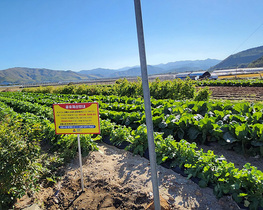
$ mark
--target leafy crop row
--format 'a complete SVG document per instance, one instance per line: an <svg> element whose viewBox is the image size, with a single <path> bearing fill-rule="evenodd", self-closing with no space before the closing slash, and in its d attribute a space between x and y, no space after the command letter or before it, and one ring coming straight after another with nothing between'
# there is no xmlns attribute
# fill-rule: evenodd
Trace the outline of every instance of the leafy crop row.
<svg viewBox="0 0 263 210"><path fill-rule="evenodd" d="M184 169L184 173L188 175L188 178L194 177L198 177L200 187L212 186L214 190L215 195L219 198L225 195L232 195L233 199L238 203L242 203L251 209L258 209L260 206L263 207L263 173L248 163L240 170L236 168L233 163L228 163L223 156L219 157L209 150L206 154L203 150L198 150L196 143L189 143L183 139L179 142L176 142L172 136L164 138L162 133L154 132L154 136L156 148L157 160L159 164L164 163L173 169L177 167ZM131 151L135 154L144 155L148 148L147 139L147 129L145 124L139 126L135 131L125 127L114 128L115 124L108 121L103 121L102 127L103 137L110 136L110 141L115 145L119 146L124 143L129 143L125 149Z"/></svg>
<svg viewBox="0 0 263 210"><path fill-rule="evenodd" d="M42 165L40 165L39 160L40 155L39 152L40 148L38 145L38 138L32 138L32 136L40 135L38 125L34 125L34 127L28 127L31 125L22 125L21 121L12 119L1 116L0 133L0 175L0 209L2 209L8 205L9 203L14 201L16 197L20 197L24 194L27 189L32 191L36 190L36 182L40 177L43 170Z"/></svg>
<svg viewBox="0 0 263 210"><path fill-rule="evenodd" d="M222 145L229 149L233 149L244 154L255 155L263 155L263 106L260 104L251 104L247 102L232 103L228 102L213 101L209 102L183 101L163 101L162 106L160 100L153 100L154 109L153 110L153 123L155 132L163 132L165 136L172 135L176 140L185 139L203 144L209 143L211 141L217 141ZM135 129L140 125L145 123L145 117L144 112L138 111L134 112L122 111L115 111L107 110L113 107L117 109L127 109L127 107L140 110L142 109L142 104L117 106L114 102L115 107L111 104L100 103L102 107L106 107L107 109L100 108L100 117L103 119L110 119L111 121L121 125L125 125ZM0 100L5 101L17 111L29 111L53 120L52 109L35 103L26 102L18 100L7 98L8 95L5 94L6 97L0 97ZM49 102L55 103L70 100L70 102L83 102L83 98L70 98L66 94L64 99L62 94L57 98ZM27 99L27 97L21 97L20 99ZM42 100L38 98L37 102Z"/></svg>
<svg viewBox="0 0 263 210"><path fill-rule="evenodd" d="M202 188L212 184L214 190L214 194L219 198L225 195L231 194L234 200L238 203L243 202L245 206L251 209L258 209L260 206L263 207L263 173L249 164L244 165L242 170L236 169L233 163L228 163L223 157L219 157L211 151L205 153L201 150L197 150L196 143L191 144L182 139L180 142L175 142L171 136L156 143L156 150L159 163L169 161L171 167L179 165L185 169L185 173L188 174L188 178L197 177L200 179L199 184Z"/></svg>
<svg viewBox="0 0 263 210"><path fill-rule="evenodd" d="M83 94L91 96L94 95L111 95L133 97L143 97L142 90L142 83L140 79L136 82L130 82L126 79L119 79L112 85L69 85L56 88L50 87L25 88L21 91L25 92L44 93L67 94L76 94L81 95ZM157 78L155 81L150 83L150 93L153 98L158 99L174 99L178 100L185 99L193 99L197 95L199 95L199 99L203 90L200 91L200 93L197 93L194 85L192 80L186 80L176 79L172 81L161 81ZM202 100L207 100L207 98L202 98ZM209 95L205 96L208 97Z"/></svg>
<svg viewBox="0 0 263 210"><path fill-rule="evenodd" d="M223 156L219 157L209 150L206 154L203 150L198 150L196 143L189 143L183 139L179 142L176 142L172 136L164 138L162 133L154 132L154 136L156 148L157 160L159 164L164 163L173 169L179 167L183 169L188 178L194 177L198 177L200 187L212 186L214 190L215 195L219 198L225 195L232 195L233 199L238 203L242 203L251 209L256 209L263 206L263 184L262 186L263 178L263 173L256 168L247 163L241 170L235 168L234 163L228 163ZM125 127L119 127L109 121L103 121L102 126L103 137L110 136L110 141L115 145L119 146L126 143L130 143L124 148L135 153L133 154L145 155L148 147L147 140L147 129L145 124L139 126L135 131Z"/></svg>
<svg viewBox="0 0 263 210"><path fill-rule="evenodd" d="M55 182L55 178L59 168L61 165L74 157L77 151L77 143L76 136L72 135L55 135L55 128L53 123L43 118L27 112L18 113L14 111L5 104L0 102L0 114L1 118L0 129L0 202L0 209L6 209L18 198L22 197L26 192L31 193L38 189L39 182L49 183L50 182ZM93 141L90 135L80 135L81 143L84 154L91 150L97 149L96 145ZM49 151L42 151L40 142L43 144L49 145Z"/></svg>
<svg viewBox="0 0 263 210"><path fill-rule="evenodd" d="M231 194L237 202L242 202L251 209L255 209L263 205L262 195L263 191L262 186L263 177L262 172L247 164L242 170L236 169L232 163L227 163L224 159L213 154L213 152L204 153L202 150L198 150L195 143L187 143L184 139L206 143L208 141L218 140L229 146L244 149L247 153L252 148L260 152L262 139L262 130L260 124L262 124L262 105L258 104L241 103L203 102L188 101L171 103L168 101L154 101L153 120L156 133L154 133L158 163L166 163L172 167L178 166L183 167L189 178L194 177L199 177L199 185L203 187L209 185L213 186L215 194L219 197L225 195ZM101 136L105 139L109 138L113 144L119 146L126 143L126 149L132 151L136 154L144 155L147 148L147 131L146 127L143 123L143 116L138 112L116 112L109 110L101 110L106 119L101 121ZM41 132L46 138L41 140L48 140L54 150L62 149L66 151L62 157L72 157L78 148L74 144L76 141L72 135L55 135L51 108L34 103L1 97L0 99L14 108L19 114L12 112L15 115L24 116L23 120L36 120L34 124L40 123ZM91 136L82 138L89 139L88 144L92 142ZM136 129L131 129L131 123L136 124ZM135 119L131 119L131 114L138 115ZM130 123L126 126L127 119L129 119ZM132 97L126 100L133 101ZM6 114L6 109L1 109ZM45 116L50 120L44 120ZM71 98L67 94L65 97ZM25 112L30 112L35 114L25 113ZM246 138L242 137L243 133ZM63 98L62 94L59 98ZM74 102L78 102L77 98ZM248 129L247 133L244 131Z"/></svg>
<svg viewBox="0 0 263 210"><path fill-rule="evenodd" d="M199 86L229 86L246 87L263 87L263 80L261 79L233 79L229 80L207 80L195 81L195 84Z"/></svg>

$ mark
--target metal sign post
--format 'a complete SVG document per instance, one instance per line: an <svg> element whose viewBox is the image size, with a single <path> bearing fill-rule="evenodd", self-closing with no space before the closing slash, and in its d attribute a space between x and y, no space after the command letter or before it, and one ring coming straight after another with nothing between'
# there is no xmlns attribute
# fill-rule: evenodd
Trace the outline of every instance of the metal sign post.
<svg viewBox="0 0 263 210"><path fill-rule="evenodd" d="M78 134L78 145L79 159L80 168L81 178L81 186L83 192L84 190L84 184L83 177L82 162L81 148L80 141L80 134Z"/></svg>
<svg viewBox="0 0 263 210"><path fill-rule="evenodd" d="M145 111L146 117L147 132L148 140L149 155L150 161L151 171L152 187L153 185L154 202L155 210L161 210L160 205L159 188L156 167L156 157L154 141L153 130L153 126L151 110L150 94L149 87L147 69L146 57L145 50L144 37L143 28L142 17L141 8L141 4L140 0L134 0L135 10L136 20L137 32L139 49L140 61L141 69L142 81L144 100Z"/></svg>

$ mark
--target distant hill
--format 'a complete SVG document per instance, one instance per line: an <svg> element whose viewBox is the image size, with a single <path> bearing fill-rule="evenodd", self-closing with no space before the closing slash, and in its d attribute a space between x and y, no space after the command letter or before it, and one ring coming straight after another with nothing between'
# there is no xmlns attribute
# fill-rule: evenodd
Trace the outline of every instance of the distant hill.
<svg viewBox="0 0 263 210"><path fill-rule="evenodd" d="M126 66L125 70L118 69L118 70L107 69L97 68L99 69L87 70L83 70L77 73L84 75L88 75L93 74L91 75L99 76L102 78L109 78L128 77L141 76L141 71L140 67L133 67L127 68ZM159 68L154 66L148 65L147 68L148 74L157 74L165 72L166 71L161 68Z"/></svg>
<svg viewBox="0 0 263 210"><path fill-rule="evenodd" d="M88 70L83 70L78 72L79 74L87 76L92 75L102 78L108 78L113 76L111 75L120 71L118 70L107 69L101 68L96 68L98 69Z"/></svg>
<svg viewBox="0 0 263 210"><path fill-rule="evenodd" d="M250 68L263 67L263 56L258 59L249 64L248 67Z"/></svg>
<svg viewBox="0 0 263 210"><path fill-rule="evenodd" d="M248 65L263 56L263 46L259 46L261 47L252 48L244 51L242 51L233 55L231 55L218 64L209 69L210 70L228 69L235 68L243 68L248 67Z"/></svg>
<svg viewBox="0 0 263 210"><path fill-rule="evenodd" d="M21 67L11 68L4 70L0 70L0 85L3 85L13 83L21 84L24 83L37 83L60 82L72 82L84 80L98 79L109 78L115 78L132 77L141 76L141 70L139 66L133 67L127 67L119 69L108 69L100 68L89 70L83 70L78 72L70 71L71 70L66 71L60 70L62 71L39 68L29 68ZM152 65L147 65L148 75L163 74L173 72L179 72L190 71L205 70L214 65L220 62L219 60L211 59L206 60L188 61L183 61L171 62L166 64Z"/></svg>
<svg viewBox="0 0 263 210"><path fill-rule="evenodd" d="M213 66L217 64L222 60L211 59L208 59L204 60L200 60L190 61L192 60L181 61L171 62L166 64L152 65L147 65L148 75L158 74L171 73L175 73L189 71L206 70L212 66ZM137 67L129 67L131 68L126 67L121 69L114 70L110 69L101 69L101 68L90 70L83 70L77 73L79 73L83 75L90 75L90 74L103 77L104 78L112 78L123 77L140 76L141 74L141 70L139 66L135 66Z"/></svg>
<svg viewBox="0 0 263 210"><path fill-rule="evenodd" d="M221 60L213 59L208 59L204 60L197 60L191 61L193 60L180 61L172 62L165 64L160 64L155 66L158 67L162 68L168 72L180 72L191 71L202 70L206 70L215 65L222 61Z"/></svg>
<svg viewBox="0 0 263 210"><path fill-rule="evenodd" d="M17 83L21 84L22 83L38 83L49 82L70 81L75 81L91 79L96 77L89 75L91 76L84 76L77 73L69 70L67 71L63 71L44 69L33 68L29 68L15 67L17 68L12 68L0 71L0 84Z"/></svg>
<svg viewBox="0 0 263 210"><path fill-rule="evenodd" d="M112 77L120 77L137 76L141 76L141 68L139 67L135 67L128 69L128 70L116 72L113 75L112 73ZM147 71L149 75L164 73L166 71L161 68L155 66L149 65L147 67Z"/></svg>

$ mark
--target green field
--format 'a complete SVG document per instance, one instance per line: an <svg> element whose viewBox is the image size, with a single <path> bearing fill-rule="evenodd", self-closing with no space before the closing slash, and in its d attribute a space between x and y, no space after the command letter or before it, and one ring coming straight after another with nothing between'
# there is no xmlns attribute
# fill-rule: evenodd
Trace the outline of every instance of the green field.
<svg viewBox="0 0 263 210"><path fill-rule="evenodd" d="M55 131L52 104L59 103L99 102L101 135L81 135L81 143L84 155L90 151L97 149L96 142L109 139L112 144L120 147L126 145L126 149L136 154L144 155L148 148L143 99L139 97L127 96L123 93L129 94L129 83L124 82L126 86L122 86L123 96L115 95L97 95L77 94L77 90L85 91L84 86L69 86L60 91L65 93L38 93L36 88L33 93L21 92L1 92L0 97L1 135L0 142L1 174L0 197L2 208L7 205L12 205L12 201L22 196L27 192L33 192L37 190L40 183L52 184L60 174L58 169L77 154L76 135L56 135ZM171 90L178 90L170 83L160 83L151 86L156 90L163 91L163 94L155 93L156 99L151 99L155 142L158 164L165 163L170 167L181 167L188 178L198 177L200 187L212 186L217 197L230 194L236 202L241 203L253 210L263 206L263 200L262 196L263 190L263 172L248 163L241 169L236 168L233 163L229 162L210 151L206 153L198 149L198 145L216 142L226 148L247 156L263 156L263 105L258 103L221 101L217 100L208 100L209 95L206 90L200 93L193 92L192 97L185 98L184 94L192 91L192 83L187 84L175 94L170 94ZM182 100L169 99L169 94ZM75 94L66 94L66 91L75 91ZM165 95L166 99L157 98ZM117 87L115 91L120 91Z"/></svg>

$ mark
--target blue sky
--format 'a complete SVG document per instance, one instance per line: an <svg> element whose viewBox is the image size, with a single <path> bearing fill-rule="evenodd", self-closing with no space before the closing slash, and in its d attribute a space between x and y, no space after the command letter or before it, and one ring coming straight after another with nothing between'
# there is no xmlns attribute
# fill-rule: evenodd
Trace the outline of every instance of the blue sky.
<svg viewBox="0 0 263 210"><path fill-rule="evenodd" d="M134 5L133 0L0 0L0 70L15 67L26 67L45 68L57 70L71 70L76 71L97 68L108 68L115 69L128 66L139 65L139 59L135 18ZM142 7L147 63L152 65L183 60L200 60L209 58L218 59L223 59L232 54L246 49L263 45L263 0L257 0L142 0Z"/></svg>

